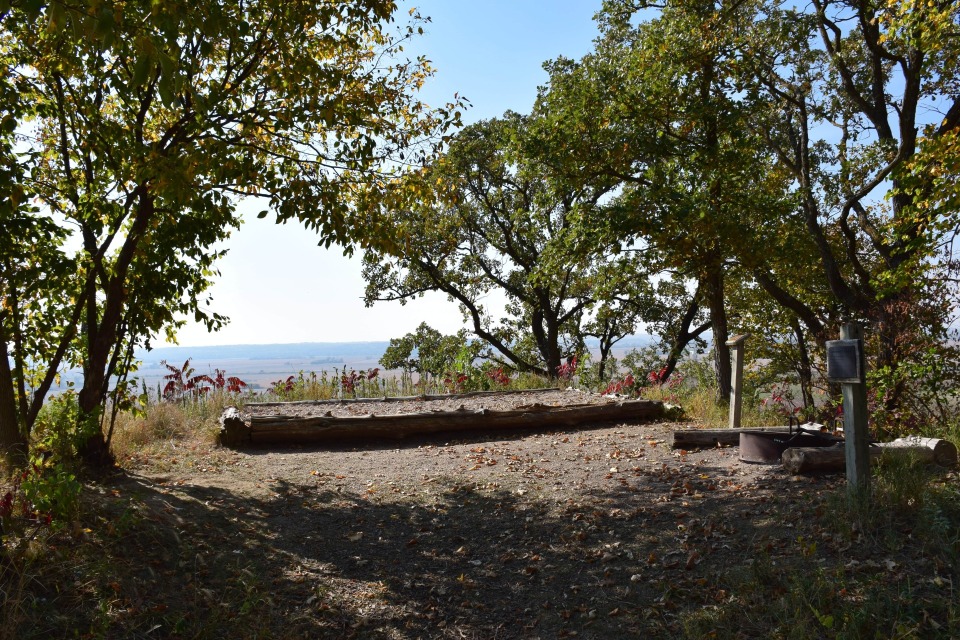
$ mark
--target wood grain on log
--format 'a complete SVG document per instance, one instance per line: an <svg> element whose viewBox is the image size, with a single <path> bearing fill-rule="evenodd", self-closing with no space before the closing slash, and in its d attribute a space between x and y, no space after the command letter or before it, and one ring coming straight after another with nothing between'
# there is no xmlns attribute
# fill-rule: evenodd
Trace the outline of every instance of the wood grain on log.
<svg viewBox="0 0 960 640"><path fill-rule="evenodd" d="M260 445L279 443L316 443L363 439L395 439L438 432L507 429L529 429L578 426L588 422L604 422L658 418L664 415L663 403L644 400L631 400L616 403L573 405L557 407L538 405L503 411L485 409L468 410L462 406L456 411L434 411L388 415L369 415L353 417L262 415L255 415L245 419L235 410L225 412L221 418L221 443L227 446Z"/></svg>
<svg viewBox="0 0 960 640"><path fill-rule="evenodd" d="M956 466L958 461L957 447L952 443L943 439L910 437L896 440L891 442L870 445L870 458L874 460L884 455L901 456L912 456L923 462L948 467ZM827 448L792 448L785 451L782 457L783 468L792 473L838 472L846 470L845 448L841 445Z"/></svg>

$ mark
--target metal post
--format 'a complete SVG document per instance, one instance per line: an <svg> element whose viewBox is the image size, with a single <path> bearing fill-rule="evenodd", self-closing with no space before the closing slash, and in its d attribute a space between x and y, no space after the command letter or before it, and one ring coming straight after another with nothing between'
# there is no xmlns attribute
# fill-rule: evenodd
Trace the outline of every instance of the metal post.
<svg viewBox="0 0 960 640"><path fill-rule="evenodd" d="M860 362L861 379L858 383L842 382L846 467L848 494L851 497L868 494L870 485L869 452L865 374L865 362L862 342L863 338L862 328L856 323L846 323L841 327L840 340L860 340L859 356Z"/></svg>
<svg viewBox="0 0 960 640"><path fill-rule="evenodd" d="M725 344L731 348L731 358L732 378L729 419L729 428L734 429L739 429L741 424L743 379L743 351L745 341L751 334L741 334L730 339Z"/></svg>

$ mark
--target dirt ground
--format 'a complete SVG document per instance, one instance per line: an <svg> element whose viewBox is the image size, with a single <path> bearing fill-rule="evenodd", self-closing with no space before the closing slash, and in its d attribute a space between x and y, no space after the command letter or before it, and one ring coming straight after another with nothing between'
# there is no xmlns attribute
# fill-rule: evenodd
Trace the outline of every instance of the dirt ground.
<svg viewBox="0 0 960 640"><path fill-rule="evenodd" d="M575 431L477 436L335 449L216 451L190 468L159 473L149 465L133 472L117 490L141 495L147 510L174 524L177 537L194 541L174 549L159 544L160 566L175 561L193 568L196 576L183 587L211 607L236 598L217 595L229 576L213 577L228 567L249 580L253 607L263 608L259 634L284 637L485 638L621 637L636 630L674 630L684 589L702 594L694 606L716 606L733 597L717 579L737 564L748 568L758 554L791 553L822 488L837 480L788 477L777 467L740 463L736 447L674 452L666 443L671 431L686 424L613 425Z"/></svg>
<svg viewBox="0 0 960 640"><path fill-rule="evenodd" d="M820 521L822 501L843 481L841 476L802 477L788 475L778 466L742 463L736 447L677 452L666 444L672 431L691 424L663 422L640 424L586 425L576 430L436 436L406 441L327 448L230 449L171 445L163 455L126 461L124 472L90 490L92 528L81 543L91 547L90 567L64 568L38 600L55 613L24 628L23 637L71 633L82 637L459 638L545 638L698 637L687 621L699 611L729 620L753 598L775 598L789 587L778 586L768 593L742 593L738 577L802 565L855 580L861 572L886 574L896 581L932 578L944 570L920 553L901 552L894 564L883 565ZM771 638L769 619L736 621L736 633L710 637ZM822 637L813 627L797 637Z"/></svg>

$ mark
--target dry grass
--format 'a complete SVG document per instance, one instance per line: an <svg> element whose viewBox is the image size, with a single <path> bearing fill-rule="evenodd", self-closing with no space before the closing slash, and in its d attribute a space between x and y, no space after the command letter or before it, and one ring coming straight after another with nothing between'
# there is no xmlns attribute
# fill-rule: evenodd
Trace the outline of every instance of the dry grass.
<svg viewBox="0 0 960 640"><path fill-rule="evenodd" d="M29 579L27 570L5 555L0 554L0 618L3 622L0 626L0 640L14 639L18 637L18 631L23 621L27 618L24 595L26 586Z"/></svg>
<svg viewBox="0 0 960 640"><path fill-rule="evenodd" d="M729 424L729 406L725 403L718 403L714 389L697 387L673 390L666 387L652 386L643 389L643 397L652 400L675 404L682 407L685 418L711 428L723 428ZM741 412L741 426L746 427L773 426L786 424L786 420L781 416L771 411L761 411L760 408L745 401Z"/></svg>
<svg viewBox="0 0 960 640"><path fill-rule="evenodd" d="M225 393L214 393L206 397L186 402L159 402L151 404L142 414L123 413L118 416L111 445L114 453L120 461L144 454L148 455L174 448L187 448L208 447L214 445L219 426L219 419L224 409L238 403L238 398Z"/></svg>

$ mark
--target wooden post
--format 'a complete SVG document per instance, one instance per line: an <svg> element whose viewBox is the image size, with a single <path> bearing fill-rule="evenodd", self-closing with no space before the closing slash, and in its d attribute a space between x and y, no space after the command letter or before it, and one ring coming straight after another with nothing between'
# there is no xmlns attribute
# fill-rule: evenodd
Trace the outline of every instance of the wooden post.
<svg viewBox="0 0 960 640"><path fill-rule="evenodd" d="M841 327L840 340L859 340L859 353L861 378L859 382L842 382L844 422L845 452L848 496L852 498L868 495L870 483L870 461L867 416L867 403L865 379L865 361L863 347L863 331L858 323L846 323Z"/></svg>
<svg viewBox="0 0 960 640"><path fill-rule="evenodd" d="M733 337L724 344L731 347L731 353L732 361L731 366L733 378L731 388L729 423L729 428L734 429L739 429L741 424L742 406L743 374L743 351L745 341L751 334L742 334Z"/></svg>

